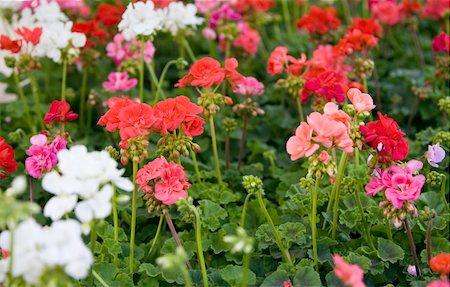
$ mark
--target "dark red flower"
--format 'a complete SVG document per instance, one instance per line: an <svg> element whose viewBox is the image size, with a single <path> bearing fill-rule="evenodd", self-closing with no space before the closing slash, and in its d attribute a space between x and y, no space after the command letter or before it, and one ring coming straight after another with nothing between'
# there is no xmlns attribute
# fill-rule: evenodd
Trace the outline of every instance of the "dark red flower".
<svg viewBox="0 0 450 287"><path fill-rule="evenodd" d="M12 172L16 171L18 164L14 159L15 154L13 148L8 144L6 142L4 138L0 137L0 178L4 178L8 177L8 173L12 173Z"/></svg>
<svg viewBox="0 0 450 287"><path fill-rule="evenodd" d="M378 112L379 120L367 123L366 125L361 125L360 128L361 133L365 138L365 142L372 148L376 150L379 155L384 157L388 160L395 160L393 161L403 160L407 157L409 148L409 142L404 138L405 134L401 131L399 126L393 119Z"/></svg>
<svg viewBox="0 0 450 287"><path fill-rule="evenodd" d="M450 36L445 33L446 32L441 32L440 34L433 39L432 46L432 50L435 52L445 52L450 53Z"/></svg>
<svg viewBox="0 0 450 287"><path fill-rule="evenodd" d="M336 11L334 7L328 8L322 8L315 6L311 6L310 10L309 10L308 14L299 19L296 24L299 29L306 29L309 33L313 33L324 34L339 27L341 23L339 19L336 15Z"/></svg>
<svg viewBox="0 0 450 287"><path fill-rule="evenodd" d="M100 22L105 26L107 27L111 27L115 26L121 21L121 17L125 10L125 8L121 3L117 1L114 5L107 4L105 3L101 3L97 8L97 13L94 19Z"/></svg>
<svg viewBox="0 0 450 287"><path fill-rule="evenodd" d="M0 50L7 50L15 54L16 53L20 52L22 45L22 41L20 40L11 40L8 36L1 34L0 35Z"/></svg>
<svg viewBox="0 0 450 287"><path fill-rule="evenodd" d="M43 31L43 28L42 27L38 27L31 29L30 29L26 27L23 27L16 29L15 32L22 37L23 40L28 43L32 43L33 45L37 45L40 41L41 36Z"/></svg>
<svg viewBox="0 0 450 287"><path fill-rule="evenodd" d="M63 99L64 100L58 101L56 100L52 102L50 107L44 118L44 120L45 124L56 123L64 123L68 121L72 121L78 118L78 114L77 114L72 111L70 111L70 104L68 103Z"/></svg>
<svg viewBox="0 0 450 287"><path fill-rule="evenodd" d="M96 45L94 41L93 42L94 38L99 40L100 44L104 45L104 38L108 36L108 33L98 27L98 22L94 20L89 20L91 21L83 21L74 23L72 28L72 32L77 32L85 34L87 39L85 46L86 47L95 47Z"/></svg>

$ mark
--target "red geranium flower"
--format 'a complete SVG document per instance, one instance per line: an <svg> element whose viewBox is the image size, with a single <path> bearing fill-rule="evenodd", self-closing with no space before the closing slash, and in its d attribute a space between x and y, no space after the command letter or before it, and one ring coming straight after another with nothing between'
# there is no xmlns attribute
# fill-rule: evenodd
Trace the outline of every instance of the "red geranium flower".
<svg viewBox="0 0 450 287"><path fill-rule="evenodd" d="M225 75L225 71L221 66L220 62L210 57L206 57L197 61L191 66L188 74L181 79L180 78L179 82L174 86L183 88L189 85L194 86L198 86L208 88L214 85L220 84L224 79Z"/></svg>
<svg viewBox="0 0 450 287"><path fill-rule="evenodd" d="M354 30L358 30L366 34L370 34L377 37L381 37L382 33L382 28L377 19L373 18L369 19L359 18L353 18L352 20L352 24L347 28L347 32L351 32Z"/></svg>
<svg viewBox="0 0 450 287"><path fill-rule="evenodd" d="M399 5L400 13L402 18L408 18L415 14L419 13L421 9L421 3L416 1L406 0L407 1L402 1Z"/></svg>
<svg viewBox="0 0 450 287"><path fill-rule="evenodd" d="M316 68L314 69L310 69L305 73L303 77L305 81L305 85L303 90L301 94L301 100L303 103L307 101L311 93L321 96L325 97L327 101L331 101L334 99L338 102L345 102L345 94L348 89L347 85L348 81L347 77L342 73L337 72L320 68Z"/></svg>
<svg viewBox="0 0 450 287"><path fill-rule="evenodd" d="M272 0L238 0L234 5L237 11L241 13L250 10L248 9L252 9L258 12L266 12L274 6L274 1Z"/></svg>
<svg viewBox="0 0 450 287"><path fill-rule="evenodd" d="M349 55L357 51L367 50L372 47L376 46L378 43L378 39L371 34L364 33L357 29L355 29L350 32L347 32L345 36L341 39L340 39L338 44L333 48L336 54L341 55Z"/></svg>
<svg viewBox="0 0 450 287"><path fill-rule="evenodd" d="M276 75L282 73L287 62L288 51L287 47L279 46L274 49L270 55L269 59L267 61L267 73L272 75Z"/></svg>
<svg viewBox="0 0 450 287"><path fill-rule="evenodd" d="M91 21L83 21L74 23L72 28L72 32L77 32L85 34L87 39L85 46L86 47L95 47L96 45L92 38L94 38L98 39L103 46L104 42L104 38L108 36L108 33L98 27L98 22L94 20L89 20Z"/></svg>
<svg viewBox="0 0 450 287"><path fill-rule="evenodd" d="M20 52L22 45L22 41L20 40L11 40L8 36L1 34L0 35L0 50L7 50L14 54Z"/></svg>
<svg viewBox="0 0 450 287"><path fill-rule="evenodd" d="M366 125L361 125L360 128L361 134L365 137L365 141L369 146L377 151L379 155L384 157L387 160L395 160L393 161L403 160L407 157L409 148L409 142L404 138L405 134L400 129L397 123L392 119L387 116L385 116L378 112L379 120L367 123Z"/></svg>
<svg viewBox="0 0 450 287"><path fill-rule="evenodd" d="M128 98L119 98L113 97L108 100L106 104L110 109L100 118L97 124L101 126L106 126L106 130L110 132L113 132L119 128L120 121L119 116L120 111L126 107L134 103L133 101Z"/></svg>
<svg viewBox="0 0 450 287"><path fill-rule="evenodd" d="M43 31L43 28L41 27L37 27L33 29L30 29L26 27L23 27L16 29L15 32L22 37L23 40L28 43L32 43L33 45L37 45L40 41L41 36Z"/></svg>
<svg viewBox="0 0 450 287"><path fill-rule="evenodd" d="M4 138L0 137L0 178L4 178L8 177L8 173L7 172L11 173L15 171L16 171L18 164L14 159L15 154L13 148L8 144L6 142Z"/></svg>
<svg viewBox="0 0 450 287"><path fill-rule="evenodd" d="M143 103L133 103L127 106L120 110L118 116L119 122L119 126L121 141L120 146L123 147L127 145L126 142L128 139L142 135L146 135L150 133L150 129L155 120L152 107L150 105Z"/></svg>
<svg viewBox="0 0 450 287"><path fill-rule="evenodd" d="M443 277L448 275L450 272L450 253L442 253L430 259L429 263L430 269L434 272L440 273Z"/></svg>
<svg viewBox="0 0 450 287"><path fill-rule="evenodd" d="M336 11L334 7L328 8L322 8L315 6L311 6L310 10L309 10L308 14L299 19L296 24L299 29L306 29L309 33L313 33L324 34L339 27L341 23L336 15Z"/></svg>
<svg viewBox="0 0 450 287"><path fill-rule="evenodd" d="M432 50L435 52L445 52L450 53L450 36L445 33L446 32L441 32L440 34L433 39L432 46Z"/></svg>
<svg viewBox="0 0 450 287"><path fill-rule="evenodd" d="M238 66L238 61L234 58L230 58L225 60L225 69L224 67L225 76L232 88L233 89L235 89L237 84L238 84L244 80L244 76L235 70Z"/></svg>
<svg viewBox="0 0 450 287"><path fill-rule="evenodd" d="M50 107L44 118L44 120L45 124L49 124L53 122L56 123L64 123L68 121L72 121L77 119L79 115L70 110L70 104L68 103L63 99L64 100L58 101L56 100L52 102Z"/></svg>
<svg viewBox="0 0 450 287"><path fill-rule="evenodd" d="M125 7L118 1L113 5L108 4L104 3L101 3L97 8L97 13L94 19L100 22L105 26L108 27L118 26L116 25L121 21L121 17L125 10Z"/></svg>

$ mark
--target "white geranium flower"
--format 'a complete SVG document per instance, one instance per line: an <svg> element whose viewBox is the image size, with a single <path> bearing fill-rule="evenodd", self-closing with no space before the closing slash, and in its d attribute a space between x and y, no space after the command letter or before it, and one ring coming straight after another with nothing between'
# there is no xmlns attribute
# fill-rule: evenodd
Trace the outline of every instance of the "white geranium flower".
<svg viewBox="0 0 450 287"><path fill-rule="evenodd" d="M59 5L56 1L40 1L39 6L34 9L33 19L40 25L46 26L46 24L50 25L56 22L64 22L68 20L67 16L64 14Z"/></svg>
<svg viewBox="0 0 450 287"><path fill-rule="evenodd" d="M113 190L112 186L108 184L104 186L101 190L92 196L92 197L78 203L75 209L75 213L78 219L82 222L89 222L95 219L101 219L105 218L111 214L112 204L111 200L113 195Z"/></svg>
<svg viewBox="0 0 450 287"><path fill-rule="evenodd" d="M154 34L154 33L162 28L162 14L160 10L155 10L154 5L152 1L147 1L146 3L140 2L133 3L129 3L126 10L122 16L122 19L118 26L119 29L126 40L130 40L134 38L139 35L149 36Z"/></svg>
<svg viewBox="0 0 450 287"><path fill-rule="evenodd" d="M9 259L3 259L1 260L0 261L0 282L4 282L6 278L6 275L8 271L9 263Z"/></svg>
<svg viewBox="0 0 450 287"><path fill-rule="evenodd" d="M10 196L15 195L17 195L23 193L27 187L27 184L26 177L22 175L20 175L13 179L13 180L10 187L6 190L6 194Z"/></svg>
<svg viewBox="0 0 450 287"><path fill-rule="evenodd" d="M168 7L163 10L164 15L163 20L163 29L169 31L174 37L178 32L179 30L184 29L190 26L194 28L198 25L203 24L203 18L196 16L197 11L197 7L193 4L185 4L181 2L171 2Z"/></svg>

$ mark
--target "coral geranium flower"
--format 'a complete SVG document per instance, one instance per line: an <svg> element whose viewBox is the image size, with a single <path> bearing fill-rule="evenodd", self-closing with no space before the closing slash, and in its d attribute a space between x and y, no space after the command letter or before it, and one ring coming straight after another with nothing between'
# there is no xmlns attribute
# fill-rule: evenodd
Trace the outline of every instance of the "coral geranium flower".
<svg viewBox="0 0 450 287"><path fill-rule="evenodd" d="M450 272L450 253L442 253L430 259L429 263L430 267L433 272L436 272L441 274L441 276L447 276Z"/></svg>

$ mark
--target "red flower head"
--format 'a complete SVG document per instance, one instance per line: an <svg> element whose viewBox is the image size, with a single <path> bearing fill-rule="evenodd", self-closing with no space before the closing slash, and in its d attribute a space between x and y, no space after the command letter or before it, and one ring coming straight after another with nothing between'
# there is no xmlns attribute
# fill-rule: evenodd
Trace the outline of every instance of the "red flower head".
<svg viewBox="0 0 450 287"><path fill-rule="evenodd" d="M87 39L85 46L86 47L95 47L96 45L93 40L93 38L95 38L99 40L101 44L104 44L104 38L108 36L108 33L98 27L98 22L94 20L89 20L91 21L85 21L73 23L72 32L77 32L85 34Z"/></svg>
<svg viewBox="0 0 450 287"><path fill-rule="evenodd" d="M301 94L301 100L303 103L307 101L310 93L325 97L327 101L331 101L334 99L338 102L345 102L345 93L347 92L348 88L347 84L348 80L344 74L320 68L315 69L309 69L304 75L305 85L303 90Z"/></svg>
<svg viewBox="0 0 450 287"><path fill-rule="evenodd" d="M67 103L64 99L60 101L56 101L56 100L52 102L50 107L44 118L44 120L45 124L56 123L64 123L68 121L72 121L77 119L78 115L72 111L70 111L70 105L71 104Z"/></svg>
<svg viewBox="0 0 450 287"><path fill-rule="evenodd" d="M287 64L288 51L287 47L279 46L274 49L270 55L269 59L267 61L267 73L272 75L276 75L282 73L284 70L286 64Z"/></svg>
<svg viewBox="0 0 450 287"><path fill-rule="evenodd" d="M119 128L120 121L119 116L120 111L126 107L135 103L136 102L134 102L128 98L119 98L113 97L108 100L106 104L110 109L110 110L105 113L99 120L97 124L101 126L106 126L106 130L110 132L113 132Z"/></svg>
<svg viewBox="0 0 450 287"><path fill-rule="evenodd" d="M234 58L230 58L225 60L225 67L224 69L225 73L225 77L228 81L233 90L234 89L235 89L237 85L243 81L245 77L235 70L238 66L238 61Z"/></svg>
<svg viewBox="0 0 450 287"><path fill-rule="evenodd" d="M101 3L97 8L97 13L94 19L100 22L105 26L108 27L118 26L116 25L121 21L121 17L125 10L125 8L118 0L115 5L105 4L107 3Z"/></svg>
<svg viewBox="0 0 450 287"><path fill-rule="evenodd" d="M424 18L430 18L428 19L438 20L444 16L450 9L449 1L447 0L427 0L422 12L421 16Z"/></svg>
<svg viewBox="0 0 450 287"><path fill-rule="evenodd" d="M37 27L33 29L30 29L26 27L22 27L15 30L16 33L21 36L24 41L31 44L36 45L40 42L41 34L42 36L43 28L41 27Z"/></svg>
<svg viewBox="0 0 450 287"><path fill-rule="evenodd" d="M22 41L20 40L11 40L8 36L1 34L0 35L0 50L7 50L14 54L20 52L21 48L22 48Z"/></svg>
<svg viewBox="0 0 450 287"><path fill-rule="evenodd" d="M8 173L7 172L11 173L15 171L17 169L18 163L14 160L14 156L15 156L13 148L8 144L6 142L4 138L0 137L0 178L4 178L8 177Z"/></svg>
<svg viewBox="0 0 450 287"><path fill-rule="evenodd" d="M433 39L432 46L432 50L435 52L445 52L450 53L450 36L445 33L446 32L441 32L440 34Z"/></svg>
<svg viewBox="0 0 450 287"><path fill-rule="evenodd" d="M132 104L128 105L120 110L118 115L119 123L119 127L121 140L120 147L127 147L126 141L131 138L143 135L146 135L150 133L150 129L155 120L152 107L147 104L143 103L138 103L132 102Z"/></svg>
<svg viewBox="0 0 450 287"><path fill-rule="evenodd" d="M262 12L262 13L266 12L274 6L274 1L272 0L237 0L234 5L234 6L238 12L242 13L247 11L251 9L255 10L257 12Z"/></svg>
<svg viewBox="0 0 450 287"><path fill-rule="evenodd" d="M442 253L430 259L429 263L430 269L434 272L440 273L442 277L443 277L447 276L450 272L450 253Z"/></svg>
<svg viewBox="0 0 450 287"><path fill-rule="evenodd" d="M369 146L377 151L379 155L384 157L388 161L392 160L396 161L403 160L407 157L409 148L409 143L404 137L405 133L403 133L397 123L392 119L387 116L385 116L378 112L379 120L367 123L366 125L361 125L360 128L361 134L365 137L365 141Z"/></svg>
<svg viewBox="0 0 450 287"><path fill-rule="evenodd" d="M400 2L399 6L401 17L401 18L406 19L404 18L409 18L415 14L419 13L421 9L421 3L416 1L407 0Z"/></svg>
<svg viewBox="0 0 450 287"><path fill-rule="evenodd" d="M367 50L372 47L376 46L378 43L378 39L371 34L364 33L357 29L355 29L345 34L344 38L340 39L338 44L334 48L335 53L339 55L349 55L357 51Z"/></svg>
<svg viewBox="0 0 450 287"><path fill-rule="evenodd" d="M334 7L328 8L322 8L315 6L311 6L309 13L298 20L296 24L299 29L306 29L309 33L313 33L324 34L328 32L336 29L340 26L341 22L336 15L336 11Z"/></svg>
<svg viewBox="0 0 450 287"><path fill-rule="evenodd" d="M225 72L220 63L216 60L210 57L206 57L197 61L191 66L188 74L181 79L180 78L179 82L174 86L183 88L189 85L194 86L198 86L208 88L214 85L219 84L223 81L225 76Z"/></svg>
<svg viewBox="0 0 450 287"><path fill-rule="evenodd" d="M347 28L347 32L351 32L354 30L358 30L365 34L369 34L377 37L381 37L382 33L382 28L377 19L373 18L369 19L359 18L353 18L352 20L352 24Z"/></svg>

